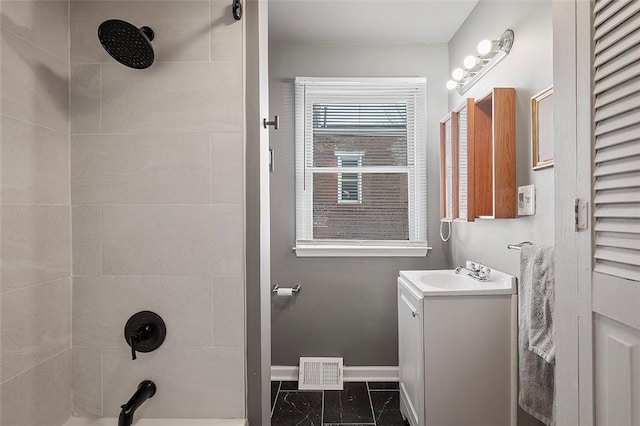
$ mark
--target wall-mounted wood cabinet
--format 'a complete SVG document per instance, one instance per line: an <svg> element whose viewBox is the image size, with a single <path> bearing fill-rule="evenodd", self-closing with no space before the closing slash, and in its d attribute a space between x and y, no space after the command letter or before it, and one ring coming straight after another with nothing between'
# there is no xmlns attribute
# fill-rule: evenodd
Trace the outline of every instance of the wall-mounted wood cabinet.
<svg viewBox="0 0 640 426"><path fill-rule="evenodd" d="M446 116L440 121L441 211L441 221L473 221L477 218L490 219L515 218L517 213L515 178L515 88L494 88L486 95L476 100L470 98L463 104Z"/></svg>
<svg viewBox="0 0 640 426"><path fill-rule="evenodd" d="M517 213L515 177L515 88L494 88L490 93L475 101L474 123L475 165L475 198L476 218L515 218Z"/></svg>

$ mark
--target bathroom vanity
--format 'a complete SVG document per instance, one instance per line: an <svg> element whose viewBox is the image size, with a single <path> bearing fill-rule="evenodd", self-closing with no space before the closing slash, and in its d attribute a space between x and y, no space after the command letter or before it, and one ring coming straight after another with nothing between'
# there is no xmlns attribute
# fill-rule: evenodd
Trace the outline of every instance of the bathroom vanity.
<svg viewBox="0 0 640 426"><path fill-rule="evenodd" d="M402 415L413 426L457 426L474 425L515 426L517 414L517 301L515 277L492 270L487 281L480 281L467 276L468 271L464 269L458 273L452 270L428 271L401 271L398 280L398 316L400 387L400 407Z"/></svg>

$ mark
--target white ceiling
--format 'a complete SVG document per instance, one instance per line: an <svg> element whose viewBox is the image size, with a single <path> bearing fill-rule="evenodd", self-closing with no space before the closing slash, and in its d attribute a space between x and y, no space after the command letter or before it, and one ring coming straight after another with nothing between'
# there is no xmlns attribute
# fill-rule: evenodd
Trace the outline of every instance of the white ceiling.
<svg viewBox="0 0 640 426"><path fill-rule="evenodd" d="M269 24L270 42L281 45L344 44L434 43L445 43L449 41L478 2L477 0L283 0L269 0Z"/></svg>

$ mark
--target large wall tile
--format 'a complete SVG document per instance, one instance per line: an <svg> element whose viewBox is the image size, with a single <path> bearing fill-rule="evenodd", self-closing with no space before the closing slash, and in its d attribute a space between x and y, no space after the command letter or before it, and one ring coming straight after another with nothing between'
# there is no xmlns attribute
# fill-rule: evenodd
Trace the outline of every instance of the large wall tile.
<svg viewBox="0 0 640 426"><path fill-rule="evenodd" d="M244 211L241 205L217 205L212 207L216 220L212 251L213 255L211 261L210 270L213 275L242 275L244 271Z"/></svg>
<svg viewBox="0 0 640 426"><path fill-rule="evenodd" d="M97 32L100 23L108 19L119 18L138 26L148 26L154 30L155 37L152 43L156 54L156 62L183 61L209 61L209 13L207 1L161 1L75 1L71 3L71 30L72 40L71 47L72 63L114 63L99 43Z"/></svg>
<svg viewBox="0 0 640 426"><path fill-rule="evenodd" d="M66 1L59 1L49 0L43 1L3 0L0 24L5 28L12 31L60 59L68 62L69 54L69 17L68 10L70 4Z"/></svg>
<svg viewBox="0 0 640 426"><path fill-rule="evenodd" d="M73 347L73 370L72 374L73 406L73 415L83 417L98 417L102 416L102 359L101 348L81 347Z"/></svg>
<svg viewBox="0 0 640 426"><path fill-rule="evenodd" d="M3 203L20 204L69 204L69 134L61 133L21 121L2 116L1 121L2 140L0 157L1 161L0 194Z"/></svg>
<svg viewBox="0 0 640 426"><path fill-rule="evenodd" d="M71 181L72 200L74 204L183 204L210 203L210 165L209 159L210 151L208 134L188 134L182 135L91 136L72 136Z"/></svg>
<svg viewBox="0 0 640 426"><path fill-rule="evenodd" d="M212 292L210 279L206 277L74 277L73 286L73 336L74 346L114 346L127 347L123 334L124 326L129 317L139 311L148 310L156 313L162 317L167 326L167 335L163 347L189 346L187 347L212 346Z"/></svg>
<svg viewBox="0 0 640 426"><path fill-rule="evenodd" d="M1 376L3 381L24 372L67 348L71 346L71 318L70 279L66 278L54 282L33 286L3 294L1 306Z"/></svg>
<svg viewBox="0 0 640 426"><path fill-rule="evenodd" d="M73 275L101 275L101 206L72 206L72 243Z"/></svg>
<svg viewBox="0 0 640 426"><path fill-rule="evenodd" d="M2 384L0 390L2 407L0 425L5 426L44 426L61 425L68 419L71 413L71 348L34 368Z"/></svg>
<svg viewBox="0 0 640 426"><path fill-rule="evenodd" d="M70 125L71 133L76 134L93 134L100 133L100 121L101 77L101 66L94 64L77 64L71 66L70 109Z"/></svg>
<svg viewBox="0 0 640 426"><path fill-rule="evenodd" d="M211 22L212 22L210 34L211 38L211 60L216 61L235 61L240 62L243 58L243 32L242 21L236 21L230 12L229 3L227 0L211 0Z"/></svg>
<svg viewBox="0 0 640 426"><path fill-rule="evenodd" d="M243 271L243 220L242 209L240 205L190 206L119 206L103 206L102 225L103 247L103 273L109 275L241 275Z"/></svg>
<svg viewBox="0 0 640 426"><path fill-rule="evenodd" d="M244 295L244 281L243 277L213 277L213 346L237 346L241 347L244 343L244 323L245 315L244 308L245 304Z"/></svg>
<svg viewBox="0 0 640 426"><path fill-rule="evenodd" d="M219 133L211 135L211 176L212 204L240 204L244 202L244 143L242 134L224 134Z"/></svg>
<svg viewBox="0 0 640 426"><path fill-rule="evenodd" d="M0 84L2 86L1 99L2 114L64 132L68 132L69 107L69 89L68 62L58 59L29 43L8 30L2 29L1 34L2 68Z"/></svg>
<svg viewBox="0 0 640 426"><path fill-rule="evenodd" d="M140 381L147 379L154 381L158 389L156 395L139 408L140 417L160 418L164 417L187 418L244 418L244 355L241 348L161 348L156 351L143 355L135 362L131 362L130 354L118 348L107 348L103 350L104 399L103 404L105 417L116 417L120 410L120 405L130 397Z"/></svg>
<svg viewBox="0 0 640 426"><path fill-rule="evenodd" d="M0 266L1 291L3 292L30 285L59 279L70 275L71 252L70 237L70 208L66 206L47 206L5 205L1 207L2 225L0 240L2 255Z"/></svg>
<svg viewBox="0 0 640 426"><path fill-rule="evenodd" d="M144 72L136 72L119 65L103 65L102 78L102 133L148 133L241 132L243 124L242 107L243 103L242 66L241 62L222 62L218 63L159 63Z"/></svg>

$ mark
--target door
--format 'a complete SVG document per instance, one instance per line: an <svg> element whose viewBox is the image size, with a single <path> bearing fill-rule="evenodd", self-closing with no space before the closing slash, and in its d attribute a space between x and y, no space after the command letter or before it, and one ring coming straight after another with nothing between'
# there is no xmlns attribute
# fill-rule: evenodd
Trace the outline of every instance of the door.
<svg viewBox="0 0 640 426"><path fill-rule="evenodd" d="M640 426L640 139L640 64L640 3L618 0L595 0L592 13L593 59L592 75L593 83L592 110L594 121L592 144L592 202L593 208L592 259L593 381L594 425Z"/></svg>
<svg viewBox="0 0 640 426"><path fill-rule="evenodd" d="M640 132L640 2L619 0L574 1L554 1L554 116L556 204L556 339L557 343L556 386L557 424L571 426L640 426L640 143L637 136Z"/></svg>

